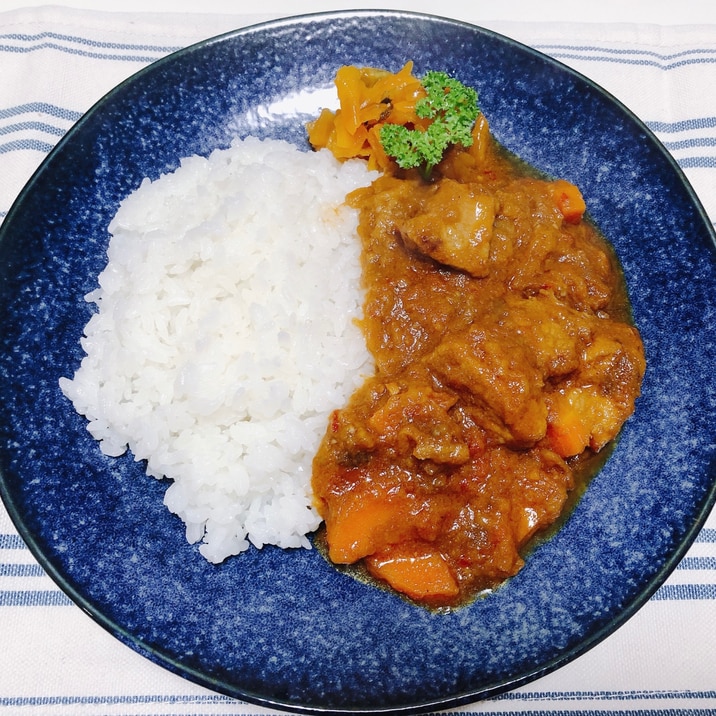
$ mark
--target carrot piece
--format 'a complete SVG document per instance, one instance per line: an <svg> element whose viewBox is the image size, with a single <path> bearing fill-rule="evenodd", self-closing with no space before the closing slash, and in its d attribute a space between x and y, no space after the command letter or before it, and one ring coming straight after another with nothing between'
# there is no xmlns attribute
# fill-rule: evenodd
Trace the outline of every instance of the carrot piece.
<svg viewBox="0 0 716 716"><path fill-rule="evenodd" d="M384 551L366 558L366 563L370 572L375 576L384 580L397 591L417 601L445 599L453 599L459 595L459 586L442 554L425 543L403 543L389 547Z"/></svg>
<svg viewBox="0 0 716 716"><path fill-rule="evenodd" d="M548 415L547 437L551 447L559 455L564 458L578 455L589 445L591 434L590 428L585 422L582 415L576 406L572 403L567 395L558 394L550 399Z"/></svg>
<svg viewBox="0 0 716 716"><path fill-rule="evenodd" d="M551 183L551 192L558 208L562 214L566 222L576 224L581 220L586 210L586 204L580 191L573 183L560 179Z"/></svg>
<svg viewBox="0 0 716 716"><path fill-rule="evenodd" d="M346 495L333 504L325 520L330 560L338 564L350 564L381 548L390 537L401 539L407 529L401 528L400 516L406 510L403 506L384 496L360 494Z"/></svg>

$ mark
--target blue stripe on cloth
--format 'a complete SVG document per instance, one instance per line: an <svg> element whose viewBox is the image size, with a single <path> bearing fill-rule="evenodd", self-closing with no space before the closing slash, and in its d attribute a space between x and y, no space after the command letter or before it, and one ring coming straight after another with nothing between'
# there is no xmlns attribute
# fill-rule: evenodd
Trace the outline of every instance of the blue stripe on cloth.
<svg viewBox="0 0 716 716"><path fill-rule="evenodd" d="M15 33L0 35L0 52L15 54L24 54L45 50L49 50L87 58L112 61L124 61L148 63L182 48L179 46L172 46L108 42L80 36L67 35L51 32L41 32L32 35Z"/></svg>
<svg viewBox="0 0 716 716"><path fill-rule="evenodd" d="M64 593L59 590L8 590L6 591L0 591L0 607L11 607L20 606L24 607L47 606L68 606L74 604Z"/></svg>
<svg viewBox="0 0 716 716"><path fill-rule="evenodd" d="M716 543L716 528L704 528L698 535L696 541L697 542Z"/></svg>
<svg viewBox="0 0 716 716"><path fill-rule="evenodd" d="M72 122L79 120L83 113L45 102L31 102L0 109L0 119L4 119L30 113L37 113L44 114Z"/></svg>
<svg viewBox="0 0 716 716"><path fill-rule="evenodd" d="M40 577L45 576L45 571L39 564L33 563L26 564L4 563L0 565L0 577Z"/></svg>
<svg viewBox="0 0 716 716"><path fill-rule="evenodd" d="M628 55L645 56L665 60L671 60L691 55L703 54L712 55L716 55L716 49L712 48L693 48L676 52L663 53L652 50L620 47L616 48L608 48L598 45L547 44L540 44L539 47L560 50L568 50L578 52L605 52L616 55Z"/></svg>
<svg viewBox="0 0 716 716"><path fill-rule="evenodd" d="M678 569L695 570L716 570L716 557L685 557L678 565Z"/></svg>
<svg viewBox="0 0 716 716"><path fill-rule="evenodd" d="M96 706L149 705L207 707L228 705L252 707L230 697L217 694L170 694L130 694L126 695L19 697L0 697L0 708L15 708L45 706ZM568 692L550 691L539 692L523 691L504 694L489 699L483 706L493 702L513 702L536 701L550 702L629 701L653 701L697 700L702 701L716 698L715 692L681 691L617 691L613 692L603 691ZM651 714L691 714L714 713L703 708L675 708L672 704L667 709L610 710L596 709L587 710L543 709L520 710L520 714L553 715L591 714L595 716L603 714L628 714L632 716ZM254 712L239 710L231 712L236 716L251 716ZM483 716L499 713L488 709L482 709L478 712ZM200 716L201 711L192 710L192 716ZM439 712L445 716L458 712ZM461 711L462 716L476 712Z"/></svg>
<svg viewBox="0 0 716 716"><path fill-rule="evenodd" d="M0 135L24 131L36 131L57 136L62 136L66 131L66 129L38 121L23 121L0 127Z"/></svg>
<svg viewBox="0 0 716 716"><path fill-rule="evenodd" d="M716 584L667 584L660 587L652 597L653 601L663 601L672 600L676 601L695 600L716 600Z"/></svg>
<svg viewBox="0 0 716 716"><path fill-rule="evenodd" d="M690 157L678 158L678 164L683 169L714 168L716 168L716 157L703 156L701 157Z"/></svg>
<svg viewBox="0 0 716 716"><path fill-rule="evenodd" d="M654 67L663 71L667 71L691 65L707 65L716 64L716 54L712 51L710 55L701 57L685 58L671 60L666 56L662 58L657 57L638 56L634 53L629 53L633 56L609 56L610 49L606 48L594 48L601 54L578 54L578 48L565 48L565 51L546 45L533 45L534 48L542 51L554 58L562 61L569 60L574 60L616 64L622 64L646 67Z"/></svg>
<svg viewBox="0 0 716 716"><path fill-rule="evenodd" d="M713 713L716 705L716 691L676 690L663 691L645 690L623 691L510 691L486 701L521 703L519 713L525 716L602 716L612 715L635 716L699 716ZM611 707L585 709L583 705L592 702L623 702L623 706L615 708ZM544 708L549 703L555 705L570 701L576 705L572 708ZM524 709L524 702L540 702L544 704L541 708ZM480 710L480 716L489 716L498 712ZM713 706L708 705L708 701L715 701Z"/></svg>
<svg viewBox="0 0 716 716"><path fill-rule="evenodd" d="M15 534L0 534L0 549L25 549L26 547L25 543L19 535Z"/></svg>
<svg viewBox="0 0 716 716"><path fill-rule="evenodd" d="M666 140L661 143L670 151L676 151L698 147L716 147L716 137L696 137L696 138L677 141L670 141Z"/></svg>
<svg viewBox="0 0 716 716"><path fill-rule="evenodd" d="M26 42L34 42L40 40L52 39L97 48L104 48L141 51L146 52L148 51L162 53L171 52L181 48L179 46L169 45L159 45L109 42L96 40L91 38L75 35L69 35L47 31L33 34L16 33L0 34L0 40L14 40Z"/></svg>
<svg viewBox="0 0 716 716"><path fill-rule="evenodd" d="M18 54L31 52L42 49L49 49L65 53L93 59L113 61L122 61L146 63L152 62L163 56L163 54L149 55L123 55L93 52L66 47L48 42L41 45L29 48L23 48L0 45L0 52L13 53Z"/></svg>
<svg viewBox="0 0 716 716"><path fill-rule="evenodd" d="M688 131L711 128L716 127L716 117L712 116L698 117L681 120L673 122L651 121L646 122L647 126L654 132L664 133Z"/></svg>
<svg viewBox="0 0 716 716"><path fill-rule="evenodd" d="M125 704L130 705L144 704L181 705L239 705L243 703L230 697L217 694L204 694L190 695L174 694L170 695L156 694L129 695L69 696L27 697L0 697L0 708L5 707L67 706L76 706L99 705L113 706ZM248 712L231 711L234 716L248 716Z"/></svg>
<svg viewBox="0 0 716 716"><path fill-rule="evenodd" d="M25 139L23 140L15 140L4 144L0 144L0 154L21 150L28 150L37 151L46 154L53 150L54 144L44 142L34 139Z"/></svg>
<svg viewBox="0 0 716 716"><path fill-rule="evenodd" d="M73 123L80 119L82 113L47 103L39 102L34 102L0 109L0 120L12 119L17 120L0 127L0 136L13 136L17 137L0 144L0 155L16 151L35 151L46 154L54 147L56 141L44 141L34 136L27 136L27 133L38 134L44 134L54 138L62 137L68 130ZM64 126L40 120L43 116L55 118L65 122Z"/></svg>
<svg viewBox="0 0 716 716"><path fill-rule="evenodd" d="M613 691L597 690L593 691L512 691L497 696L490 699L492 701L528 701L544 699L559 701L587 700L598 701L631 701L649 699L669 700L712 699L716 700L716 690L666 690L662 691L646 690L619 690Z"/></svg>

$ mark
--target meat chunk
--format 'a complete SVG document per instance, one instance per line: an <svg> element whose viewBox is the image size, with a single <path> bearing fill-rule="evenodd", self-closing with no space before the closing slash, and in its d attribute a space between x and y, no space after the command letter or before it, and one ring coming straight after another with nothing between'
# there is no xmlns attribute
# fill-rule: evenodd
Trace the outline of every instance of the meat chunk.
<svg viewBox="0 0 716 716"><path fill-rule="evenodd" d="M584 348L579 369L559 384L546 398L548 406L548 436L553 448L564 457L578 454L588 447L597 452L616 437L626 419L633 413L646 367L642 344L636 329L628 325L594 317L591 342Z"/></svg>
<svg viewBox="0 0 716 716"><path fill-rule="evenodd" d="M504 332L476 327L468 331L445 340L426 358L426 362L435 376L447 385L469 396L484 409L485 427L502 437L504 441L517 447L531 446L545 435L547 411L542 392L543 382L541 374L532 357L523 344Z"/></svg>
<svg viewBox="0 0 716 716"><path fill-rule="evenodd" d="M450 417L448 411L458 399L455 395L437 391L425 383L407 383L392 382L387 385L388 397L368 419L367 424L382 444L387 444L403 453L409 453L419 460L429 460L442 464L461 464L469 460L469 451L458 424Z"/></svg>
<svg viewBox="0 0 716 716"><path fill-rule="evenodd" d="M579 311L556 299L552 293L544 291L535 296L527 297L512 294L506 297L491 319L504 330L508 330L525 345L545 380L559 378L569 375L580 368L583 352L592 339L594 315Z"/></svg>
<svg viewBox="0 0 716 716"><path fill-rule="evenodd" d="M490 244L495 216L495 201L492 195L476 185L464 184L444 178L428 195L419 213L401 223L398 227L403 240L408 247L428 256L438 262L469 273L475 277L486 277L489 272Z"/></svg>

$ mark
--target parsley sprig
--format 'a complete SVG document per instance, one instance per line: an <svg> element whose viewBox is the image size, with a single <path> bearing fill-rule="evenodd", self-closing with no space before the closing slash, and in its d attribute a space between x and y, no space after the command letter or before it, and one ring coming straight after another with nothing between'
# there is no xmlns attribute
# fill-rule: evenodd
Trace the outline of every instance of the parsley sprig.
<svg viewBox="0 0 716 716"><path fill-rule="evenodd" d="M444 72L428 71L421 80L427 95L416 102L415 114L422 119L432 120L426 129L410 128L403 125L387 123L380 128L380 140L384 151L403 169L419 168L424 178L429 178L434 167L439 163L450 146L458 144L467 147L472 145L472 130L479 114L478 97L476 90L461 83Z"/></svg>

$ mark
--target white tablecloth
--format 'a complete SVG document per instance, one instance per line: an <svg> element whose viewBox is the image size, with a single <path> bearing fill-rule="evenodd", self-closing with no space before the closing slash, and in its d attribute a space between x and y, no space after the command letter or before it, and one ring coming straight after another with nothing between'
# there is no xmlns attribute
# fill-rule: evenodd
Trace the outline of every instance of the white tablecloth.
<svg viewBox="0 0 716 716"><path fill-rule="evenodd" d="M203 38L271 17L270 2L261 14L187 13L103 12L55 7L29 7L0 13L0 221L37 165L72 124L102 95L126 77L164 55ZM62 594L34 560L0 506L0 715L74 716L260 714L272 712L217 695L169 673L114 640ZM579 659L556 672L514 692L458 710L462 713L716 713L716 518L713 514L685 559L647 605L621 629ZM662 25L647 23L482 21L484 12L462 8L459 19L473 20L530 45L579 70L616 95L653 129L684 169L713 221L716 211L716 24Z"/></svg>

